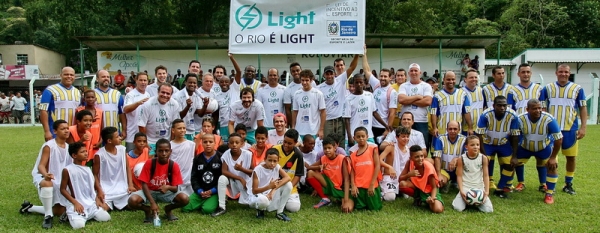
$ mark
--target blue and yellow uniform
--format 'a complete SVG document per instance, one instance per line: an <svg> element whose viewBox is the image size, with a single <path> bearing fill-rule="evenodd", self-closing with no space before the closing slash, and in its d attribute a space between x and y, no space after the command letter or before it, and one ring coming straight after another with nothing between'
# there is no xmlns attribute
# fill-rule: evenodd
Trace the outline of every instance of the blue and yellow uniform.
<svg viewBox="0 0 600 233"><path fill-rule="evenodd" d="M55 120L61 119L67 121L68 125L73 125L75 121L75 113L77 108L81 103L81 92L73 86L67 88L60 83L48 86L45 90L42 95L39 107L39 110L48 112L48 125L51 129ZM55 133L51 130L53 137Z"/></svg>
<svg viewBox="0 0 600 233"><path fill-rule="evenodd" d="M123 95L117 90L110 88L105 92L98 88L95 89L97 102L97 106L103 110L103 124L105 128L111 126L120 129L119 124L120 120L119 115L123 114L123 110L124 100Z"/></svg>
<svg viewBox="0 0 600 233"><path fill-rule="evenodd" d="M525 113L527 106L527 102L531 99L539 99L542 89L542 85L535 83L531 83L527 88L519 84L515 85L509 93L507 98L513 101L512 109L519 115Z"/></svg>
<svg viewBox="0 0 600 233"><path fill-rule="evenodd" d="M472 128L476 130L480 116L485 109L485 102L482 89L481 87L477 86L472 90L465 86L461 89L466 93L470 103L470 112L472 124ZM465 119L464 118L462 123L463 127L463 135L467 136L467 131L468 127Z"/></svg>
<svg viewBox="0 0 600 233"><path fill-rule="evenodd" d="M432 103L430 110L430 115L435 115L439 117L437 122L438 134L446 134L446 123L454 120L459 122L463 122L463 115L470 113L470 101L467 96L466 92L461 89L456 89L451 93L447 92L445 89L437 92L436 93L433 98ZM462 128L468 128L467 126Z"/></svg>
<svg viewBox="0 0 600 233"><path fill-rule="evenodd" d="M433 145L434 149L433 158L441 158L441 174L445 176L450 180L456 180L455 170L451 171L450 172L449 167L450 162L455 158L457 158L464 153L464 147L466 142L466 138L464 135L458 134L456 140L451 140L449 134L444 134L433 138Z"/></svg>

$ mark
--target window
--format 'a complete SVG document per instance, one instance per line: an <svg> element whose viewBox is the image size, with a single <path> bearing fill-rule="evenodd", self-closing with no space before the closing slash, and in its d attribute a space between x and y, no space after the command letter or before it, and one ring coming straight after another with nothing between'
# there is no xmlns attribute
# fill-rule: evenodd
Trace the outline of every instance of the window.
<svg viewBox="0 0 600 233"><path fill-rule="evenodd" d="M28 65L28 55L26 54L17 54L17 65Z"/></svg>

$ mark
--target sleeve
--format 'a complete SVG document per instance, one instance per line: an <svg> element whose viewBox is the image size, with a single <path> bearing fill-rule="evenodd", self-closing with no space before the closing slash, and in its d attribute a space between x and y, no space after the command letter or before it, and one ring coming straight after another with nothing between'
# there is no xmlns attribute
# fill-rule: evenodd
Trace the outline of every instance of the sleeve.
<svg viewBox="0 0 600 233"><path fill-rule="evenodd" d="M420 133L418 137L418 141L417 144L423 148L426 148L426 145L423 134L419 132Z"/></svg>
<svg viewBox="0 0 600 233"><path fill-rule="evenodd" d="M180 169L180 168L177 162L173 162L172 179L170 185L173 186L178 186L182 184L183 184L182 175Z"/></svg>
<svg viewBox="0 0 600 233"><path fill-rule="evenodd" d="M481 135L485 134L486 129L488 124L488 118L486 117L487 113L486 115L487 112L484 112L483 114L479 116L479 121L478 119L477 127L475 131L476 134L480 134Z"/></svg>
<svg viewBox="0 0 600 233"><path fill-rule="evenodd" d="M515 98L515 91L514 87L508 92L507 99L507 104L509 107L509 109L511 109L515 111L517 110L515 104L516 103Z"/></svg>
<svg viewBox="0 0 600 233"><path fill-rule="evenodd" d="M291 100L292 98L292 110L295 111L299 110L299 101L293 101L293 100L295 96L295 94L293 94Z"/></svg>
<svg viewBox="0 0 600 233"><path fill-rule="evenodd" d="M124 112L123 113L124 102L124 98L122 94L119 98L118 105L118 114L123 114Z"/></svg>
<svg viewBox="0 0 600 233"><path fill-rule="evenodd" d="M548 125L548 135L555 140L561 139L563 136L561 132L558 124L556 120L557 119L552 118L550 123Z"/></svg>
<svg viewBox="0 0 600 233"><path fill-rule="evenodd" d="M433 157L440 157L440 159L442 154L443 148L443 144L439 138L437 137L433 137L433 142L434 150Z"/></svg>
<svg viewBox="0 0 600 233"><path fill-rule="evenodd" d="M481 93L482 91L483 101L483 105L484 105L483 109L485 109L489 107L493 107L492 106L488 106L487 103L487 96L485 90L485 86L483 89L482 87Z"/></svg>
<svg viewBox="0 0 600 233"><path fill-rule="evenodd" d="M576 108L585 107L587 105L586 98L583 88L580 88L578 92L577 98L575 106Z"/></svg>
<svg viewBox="0 0 600 233"><path fill-rule="evenodd" d="M520 131L518 118L515 114L510 124L510 128L511 136L518 136L520 135Z"/></svg>
<svg viewBox="0 0 600 233"><path fill-rule="evenodd" d="M290 88L288 87L286 87L286 89L284 91L283 103L286 104L291 104L292 102L292 96L290 92Z"/></svg>
<svg viewBox="0 0 600 233"><path fill-rule="evenodd" d="M264 120L265 118L265 112L264 105L260 102L258 102L257 105L257 110L255 114L257 114L256 118L257 122L259 120Z"/></svg>
<svg viewBox="0 0 600 233"><path fill-rule="evenodd" d="M335 78L335 82L345 83L347 79L347 74L348 73L344 72L342 74L336 77Z"/></svg>
<svg viewBox="0 0 600 233"><path fill-rule="evenodd" d="M143 127L145 127L147 124L150 112L147 109L148 103L150 102L145 102L141 107L138 116L138 121L137 125Z"/></svg>
<svg viewBox="0 0 600 233"><path fill-rule="evenodd" d="M545 87L543 87L540 93L539 100L543 102L547 100L548 96L547 92L547 88Z"/></svg>
<svg viewBox="0 0 600 233"><path fill-rule="evenodd" d="M236 103L237 103L237 101L233 103L228 106L229 110L229 116L228 121L231 122L231 121L235 123L236 120L235 113L233 110L232 106ZM232 131L231 133L233 133ZM235 125L234 126L235 128Z"/></svg>
<svg viewBox="0 0 600 233"><path fill-rule="evenodd" d="M48 111L50 112L54 110L54 101L53 94L47 88L43 93L40 101L39 110Z"/></svg>
<svg viewBox="0 0 600 233"><path fill-rule="evenodd" d="M394 142L394 138L396 134L395 131L396 130L389 132L386 136L384 140L384 142L392 143Z"/></svg>
<svg viewBox="0 0 600 233"><path fill-rule="evenodd" d="M432 88L429 84L425 84L423 85L424 87L423 92L423 96L428 96L433 97L433 92Z"/></svg>
<svg viewBox="0 0 600 233"><path fill-rule="evenodd" d="M148 183L149 183L151 179L150 176L151 163L152 165L151 159L150 159L146 161L142 169L141 173L138 178L141 182Z"/></svg>
<svg viewBox="0 0 600 233"><path fill-rule="evenodd" d="M200 183L201 181L201 177L197 177L202 173L197 170L200 158L200 156L204 156L202 155L201 155L194 158L192 167L191 172L191 182L192 188L196 194L200 188L201 189Z"/></svg>
<svg viewBox="0 0 600 233"><path fill-rule="evenodd" d="M404 94L402 95L407 95L407 93L405 89L405 84L401 84L398 89L398 95Z"/></svg>
<svg viewBox="0 0 600 233"><path fill-rule="evenodd" d="M380 82L378 78L373 75L372 74L369 78L368 82L370 86L374 89L375 89L375 88L380 86Z"/></svg>
<svg viewBox="0 0 600 233"><path fill-rule="evenodd" d="M317 109L321 110L326 109L326 106L323 93L319 91L318 98L318 100L319 108Z"/></svg>
<svg viewBox="0 0 600 233"><path fill-rule="evenodd" d="M313 80L311 84L312 87L315 88L317 87L316 82Z"/></svg>
<svg viewBox="0 0 600 233"><path fill-rule="evenodd" d="M388 108L391 109L396 109L398 104L397 99L398 101L398 93L394 90L392 88L392 90L389 97L389 103ZM391 88L393 87L388 87Z"/></svg>
<svg viewBox="0 0 600 233"><path fill-rule="evenodd" d="M294 149L296 154L298 155L298 160L297 158L295 173L295 177L300 177L305 175L304 172L304 155L296 146Z"/></svg>
<svg viewBox="0 0 600 233"><path fill-rule="evenodd" d="M439 102L436 94L434 97L433 95L433 98L431 106L429 112L430 110L430 114L435 115L439 115L438 111L437 111L439 106Z"/></svg>
<svg viewBox="0 0 600 233"><path fill-rule="evenodd" d="M471 112L470 107L470 102L469 98L465 95L464 96L462 111L462 114L466 114Z"/></svg>
<svg viewBox="0 0 600 233"><path fill-rule="evenodd" d="M262 96L262 89L263 91L264 87L259 87L256 94L255 95L255 100L257 100L261 102L262 103L264 103L263 99L261 98Z"/></svg>
<svg viewBox="0 0 600 233"><path fill-rule="evenodd" d="M126 106L127 106L134 103L134 97L132 95L128 94L129 95L125 95L123 107Z"/></svg>
<svg viewBox="0 0 600 233"><path fill-rule="evenodd" d="M351 118L350 105L348 101L346 100L344 103L343 108L343 112L342 117L345 118Z"/></svg>

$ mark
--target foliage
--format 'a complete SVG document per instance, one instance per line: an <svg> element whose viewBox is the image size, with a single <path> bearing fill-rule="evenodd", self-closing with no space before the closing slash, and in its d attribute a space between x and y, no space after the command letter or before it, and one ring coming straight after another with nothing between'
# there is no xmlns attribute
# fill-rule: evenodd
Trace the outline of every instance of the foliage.
<svg viewBox="0 0 600 233"><path fill-rule="evenodd" d="M502 35L501 57L513 57L526 48L573 47L597 47L600 41L600 0L471 0L368 0L366 11L366 29L367 33L392 34L451 35ZM30 0L0 0L0 43L11 44L17 41L40 44L65 54L67 61L78 60L79 52L71 50L79 48L79 44L73 37L80 36L135 35L194 34L228 34L229 12L230 1L196 0L132 0L126 1L112 0L64 1ZM85 55L87 64L95 64L95 51L88 50ZM491 45L486 51L488 56L496 56L497 45Z"/></svg>

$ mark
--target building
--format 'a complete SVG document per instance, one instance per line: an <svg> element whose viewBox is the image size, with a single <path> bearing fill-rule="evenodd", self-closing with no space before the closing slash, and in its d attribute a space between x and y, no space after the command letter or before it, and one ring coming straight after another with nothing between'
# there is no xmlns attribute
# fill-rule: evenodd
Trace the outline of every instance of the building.
<svg viewBox="0 0 600 233"><path fill-rule="evenodd" d="M41 74L59 74L61 70L65 65L65 56L53 50L51 50L42 46L33 44L15 44L13 45L0 45L0 65L38 65Z"/></svg>

